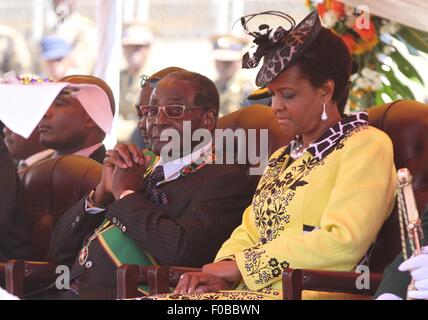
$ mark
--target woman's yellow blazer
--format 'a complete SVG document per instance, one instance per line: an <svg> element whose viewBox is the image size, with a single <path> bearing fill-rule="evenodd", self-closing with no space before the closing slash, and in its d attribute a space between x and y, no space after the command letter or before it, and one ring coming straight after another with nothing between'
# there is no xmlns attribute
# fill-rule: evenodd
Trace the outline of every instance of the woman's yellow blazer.
<svg viewBox="0 0 428 320"><path fill-rule="evenodd" d="M242 223L224 244L217 255L216 261L235 258L243 279L236 289L256 291L281 296L281 277L284 267L344 271L353 271L375 240L378 232L392 210L395 198L396 171L393 160L393 147L389 137L383 132L366 124L353 127L348 130L341 128L331 132L315 146L307 150L302 157L293 162L289 155L292 144L279 150L273 154L260 181L251 205L244 212Z"/></svg>

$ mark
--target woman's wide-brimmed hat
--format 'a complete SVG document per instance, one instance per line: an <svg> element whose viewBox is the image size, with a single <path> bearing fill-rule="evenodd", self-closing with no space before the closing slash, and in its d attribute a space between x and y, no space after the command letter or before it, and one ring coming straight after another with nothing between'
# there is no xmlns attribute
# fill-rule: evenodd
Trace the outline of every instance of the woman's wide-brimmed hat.
<svg viewBox="0 0 428 320"><path fill-rule="evenodd" d="M256 78L256 85L259 87L265 87L282 72L285 68L296 60L315 39L321 30L321 23L318 13L315 9L301 21L297 26L293 18L287 14L277 11L269 11L248 15L241 18L241 22L247 34L253 37L256 49L254 53L247 52L243 57L242 67L249 69L257 67L263 57L263 64ZM252 19L261 15L271 15L278 16L288 21L291 27L287 30L280 26L274 31L266 24L259 25L259 31L250 31L247 25Z"/></svg>

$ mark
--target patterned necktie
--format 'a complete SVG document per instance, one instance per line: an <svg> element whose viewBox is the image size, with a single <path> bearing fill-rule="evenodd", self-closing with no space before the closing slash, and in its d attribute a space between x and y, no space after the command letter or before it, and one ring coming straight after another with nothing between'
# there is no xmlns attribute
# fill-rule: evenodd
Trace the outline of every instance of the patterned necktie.
<svg viewBox="0 0 428 320"><path fill-rule="evenodd" d="M165 206L168 204L168 200L165 192L161 191L157 186L158 183L164 181L165 177L164 173L163 166L157 166L150 174L147 178L148 181L147 186L147 192L148 190L150 200L156 205Z"/></svg>

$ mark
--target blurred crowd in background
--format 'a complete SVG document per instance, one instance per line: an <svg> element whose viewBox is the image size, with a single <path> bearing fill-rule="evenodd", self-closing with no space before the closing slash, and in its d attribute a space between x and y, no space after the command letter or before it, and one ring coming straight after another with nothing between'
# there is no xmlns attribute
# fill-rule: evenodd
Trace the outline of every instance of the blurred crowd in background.
<svg viewBox="0 0 428 320"><path fill-rule="evenodd" d="M220 117L252 103L245 98L255 89L254 80L254 71L241 70L241 57L251 45L251 39L244 36L242 28L233 22L245 12L259 11L266 5L266 1L194 0L179 1L175 0L122 0L121 4L122 14L122 29L121 36L122 56L117 63L120 67L120 91L117 98L119 113L116 135L119 142L138 142L139 134L135 132L137 117L135 106L142 76L152 74L163 67L173 65L202 73L214 80L221 96L221 104ZM0 5L0 72L3 74L13 70L17 75L29 73L58 80L65 76L73 74L94 74L99 50L100 1L94 0L1 0ZM301 1L289 1L285 7L283 1L268 1L271 9L287 9L298 16L303 16L308 10Z"/></svg>
<svg viewBox="0 0 428 320"><path fill-rule="evenodd" d="M276 10L289 13L298 20L305 16L309 9L305 1L297 0L103 0L0 0L0 72L3 74L12 70L19 74L31 73L43 77L58 79L70 74L91 74L103 78L114 91L118 110L114 126L114 133L108 145L113 146L117 141L138 143L141 138L135 130L137 123L136 103L141 77L150 75L166 67L175 66L203 74L215 81L221 97L220 117L255 102L247 100L248 94L254 90L255 69L241 69L241 57L252 45L252 38L245 35L238 19L245 14L267 10ZM104 61L105 44L113 38L118 44L120 53L112 60L108 60L107 64L114 64L113 71L116 75L107 79L101 69L105 68L106 63L100 68ZM107 3L115 3L114 7L120 20L119 31L107 24L111 23L102 8ZM418 57L408 56L428 83L426 62L418 61ZM424 100L424 92L418 92L416 100ZM257 101L268 105L270 101Z"/></svg>

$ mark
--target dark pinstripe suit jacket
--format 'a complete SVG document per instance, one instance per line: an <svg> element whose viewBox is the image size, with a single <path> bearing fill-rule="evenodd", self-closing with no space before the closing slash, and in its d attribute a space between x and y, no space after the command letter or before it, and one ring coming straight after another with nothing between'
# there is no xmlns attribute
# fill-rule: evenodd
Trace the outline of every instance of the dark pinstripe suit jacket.
<svg viewBox="0 0 428 320"><path fill-rule="evenodd" d="M30 246L30 231L29 224L26 220L22 206L22 193L20 181L18 177L15 165L11 159L6 146L2 138L0 138L0 261L5 261L13 258L24 259L29 256Z"/></svg>
<svg viewBox="0 0 428 320"><path fill-rule="evenodd" d="M103 145L100 147L92 153L89 157L90 158L96 161L101 164L102 164L105 157L106 151L106 149L104 145Z"/></svg>
<svg viewBox="0 0 428 320"><path fill-rule="evenodd" d="M106 212L93 215L84 212L84 198L61 217L52 236L51 248L53 260L60 264L73 265L71 273L73 278L79 278L80 287L79 291L81 298L115 298L116 290L116 267L97 241L91 243L88 259L90 266L79 266L77 257L84 241L105 218L115 222L121 226L125 226L124 230L136 243L140 249L154 257L159 264L199 267L212 261L221 245L241 222L243 210L250 204L254 188L242 167L237 165L213 165L206 166L192 174L164 184L159 187L167 194L170 203L165 207L158 207L150 202L145 191L130 195L109 205Z"/></svg>

